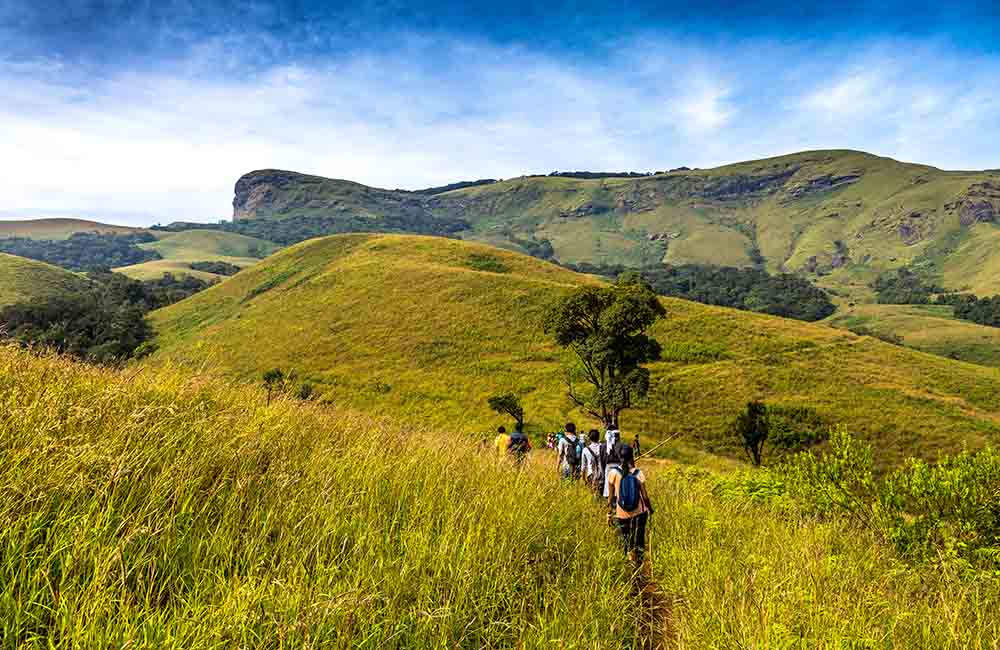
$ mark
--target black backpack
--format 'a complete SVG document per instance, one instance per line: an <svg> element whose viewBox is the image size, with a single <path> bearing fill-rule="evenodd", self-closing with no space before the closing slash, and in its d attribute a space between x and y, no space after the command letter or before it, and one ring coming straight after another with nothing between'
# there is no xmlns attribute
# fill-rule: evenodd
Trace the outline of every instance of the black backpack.
<svg viewBox="0 0 1000 650"><path fill-rule="evenodd" d="M567 464L571 467L575 468L580 466L582 462L582 447L580 438L577 436L575 441L571 441L567 436L566 441L568 443L565 457Z"/></svg>
<svg viewBox="0 0 1000 650"><path fill-rule="evenodd" d="M601 466L605 467L609 464L620 465L622 461L624 445L621 441L616 441L612 446L610 452L607 448L607 444L605 443L601 445Z"/></svg>

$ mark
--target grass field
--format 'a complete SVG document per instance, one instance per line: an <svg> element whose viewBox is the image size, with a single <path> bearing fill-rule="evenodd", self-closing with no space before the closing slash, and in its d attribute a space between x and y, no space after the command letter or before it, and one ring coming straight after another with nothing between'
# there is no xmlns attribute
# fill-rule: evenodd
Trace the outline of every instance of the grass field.
<svg viewBox="0 0 1000 650"><path fill-rule="evenodd" d="M981 325L954 318L952 306L914 305L888 305L868 304L842 308L827 321L832 325L850 329L863 327L879 334L899 335L906 346L950 358L996 367L1000 366L1000 329Z"/></svg>
<svg viewBox="0 0 1000 650"><path fill-rule="evenodd" d="M85 220L65 218L48 218L43 219L0 221L0 238L9 237L23 237L27 238L56 240L67 239L70 235L80 232L97 232L103 234L123 234L140 231L142 229L123 226L111 225Z"/></svg>
<svg viewBox="0 0 1000 650"><path fill-rule="evenodd" d="M583 488L556 481L549 454L537 451L521 474L448 430L436 432L331 407L278 398L174 367L104 370L0 346L0 633L6 646L29 648L444 648L970 648L996 650L1000 586L995 579L964 580L948 571L904 565L856 529L715 495L713 475L670 465L646 465L655 506L650 535L651 578L639 596L631 587L628 568L599 506Z"/></svg>
<svg viewBox="0 0 1000 650"><path fill-rule="evenodd" d="M256 383L272 366L296 372L300 380L315 382L324 401L467 434L492 430L499 422L486 405L488 396L511 389L523 396L530 431L538 433L558 428L569 417L591 426L566 400L561 363L568 358L541 333L540 318L548 302L580 283L598 281L519 254L466 242L430 237L349 235L312 240L288 249L212 289L151 315L161 349L151 362L171 359ZM627 412L622 421L628 435L639 433L649 442L676 436L663 453L683 459L704 451L742 455L726 433L729 421L749 399L812 408L829 424L841 422L875 442L882 466L894 464L911 454L933 458L943 451L978 447L1000 436L1000 374L997 370L939 358L828 327L665 298L668 317L654 332L664 347L664 360L654 365L650 399L642 409Z"/></svg>
<svg viewBox="0 0 1000 650"><path fill-rule="evenodd" d="M48 264L11 255L0 253L0 307L18 302L57 295L71 293L87 285L87 280L69 271Z"/></svg>
<svg viewBox="0 0 1000 650"><path fill-rule="evenodd" d="M114 269L135 279L146 280L161 277L165 272L190 275L207 280L216 280L222 277L216 274L190 269L191 262L214 261L226 262L243 268L257 263L259 259L273 253L278 247L270 242L255 238L221 231L199 229L172 233L157 233L161 237L155 242L140 244L141 248L158 252L163 259Z"/></svg>

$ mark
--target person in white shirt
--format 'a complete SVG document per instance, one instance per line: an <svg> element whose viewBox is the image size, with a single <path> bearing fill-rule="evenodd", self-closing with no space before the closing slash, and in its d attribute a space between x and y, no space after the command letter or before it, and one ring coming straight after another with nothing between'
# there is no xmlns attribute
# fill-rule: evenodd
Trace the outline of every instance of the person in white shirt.
<svg viewBox="0 0 1000 650"><path fill-rule="evenodd" d="M589 433L589 444L583 449L582 475L587 484L593 489L598 497L603 496L604 484L604 474L601 462L601 450L600 435L598 430L592 429Z"/></svg>
<svg viewBox="0 0 1000 650"><path fill-rule="evenodd" d="M558 446L557 461L557 468L564 479L578 479L580 476L581 459L578 447L579 440L577 436L575 424L571 422L566 424L565 433L561 439Z"/></svg>

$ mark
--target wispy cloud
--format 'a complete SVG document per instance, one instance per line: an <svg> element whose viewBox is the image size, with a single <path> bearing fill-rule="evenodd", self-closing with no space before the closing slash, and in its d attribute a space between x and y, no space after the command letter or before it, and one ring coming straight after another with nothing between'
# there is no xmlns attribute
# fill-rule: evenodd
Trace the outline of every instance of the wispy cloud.
<svg viewBox="0 0 1000 650"><path fill-rule="evenodd" d="M667 40L623 42L606 59L598 61L459 39L444 41L424 36L402 40L394 50L252 67L230 42L201 43L185 57L154 70L122 68L88 75L61 61L0 62L0 209L83 214L89 216L133 214L136 221L187 219L210 220L228 217L233 183L242 174L256 168L281 167L384 186L413 188L463 179L571 169L656 170L678 165L707 166L807 148L850 147L947 167L1000 167L1000 112L992 89L1000 85L997 62L982 58L966 70L967 59L943 47L887 52L884 46L855 49L852 57L818 56L802 48L752 43L707 47Z"/></svg>

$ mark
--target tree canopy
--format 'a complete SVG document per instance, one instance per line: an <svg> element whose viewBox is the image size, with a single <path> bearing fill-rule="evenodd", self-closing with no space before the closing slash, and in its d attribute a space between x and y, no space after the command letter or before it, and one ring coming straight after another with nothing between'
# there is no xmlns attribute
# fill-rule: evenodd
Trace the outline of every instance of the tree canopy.
<svg viewBox="0 0 1000 650"><path fill-rule="evenodd" d="M602 287L590 286L578 288L552 305L545 315L544 329L559 345L574 351L579 365L567 373L568 397L579 407L602 422L607 428L618 428L619 414L647 395L650 384L649 371L642 365L660 358L661 345L647 333L666 312L652 288L635 273L621 275L614 285ZM573 379L581 374L589 388L582 391Z"/></svg>

